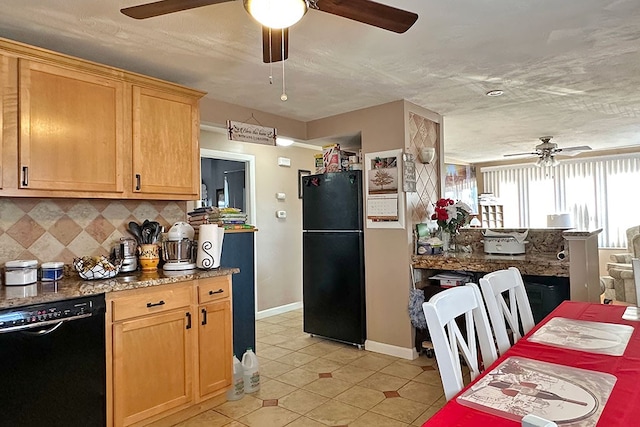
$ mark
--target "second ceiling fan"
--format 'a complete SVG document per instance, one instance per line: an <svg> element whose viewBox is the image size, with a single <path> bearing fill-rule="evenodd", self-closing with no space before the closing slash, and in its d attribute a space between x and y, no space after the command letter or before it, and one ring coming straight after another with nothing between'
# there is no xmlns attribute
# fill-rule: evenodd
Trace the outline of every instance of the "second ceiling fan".
<svg viewBox="0 0 640 427"><path fill-rule="evenodd" d="M299 19L309 8L339 16L390 31L398 33L404 33L415 23L418 18L417 14L367 0L243 0L244 7L255 18L265 4L270 3L266 7L280 3L290 3L286 8L297 7ZM205 6L228 2L233 0L160 0L152 3L148 3L121 9L123 14L136 19L144 19ZM288 58L288 26L277 28L272 25L266 27L263 22L262 30L263 50L263 62L268 63L281 61Z"/></svg>

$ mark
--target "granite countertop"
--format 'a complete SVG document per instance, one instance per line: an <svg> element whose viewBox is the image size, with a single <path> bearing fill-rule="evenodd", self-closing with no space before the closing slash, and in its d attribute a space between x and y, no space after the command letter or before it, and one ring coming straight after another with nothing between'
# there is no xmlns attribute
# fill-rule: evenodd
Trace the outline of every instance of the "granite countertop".
<svg viewBox="0 0 640 427"><path fill-rule="evenodd" d="M62 280L55 282L38 282L32 285L20 286L0 286L0 309L62 300L89 295L155 286L210 277L227 275L240 272L239 268L220 268L211 270L195 270L166 272L160 269L150 273L134 272L121 274L111 279L89 281L83 280L77 275L65 276Z"/></svg>
<svg viewBox="0 0 640 427"><path fill-rule="evenodd" d="M412 264L414 268L440 270L457 270L475 272L489 272L507 268L512 266L518 268L523 275L531 275L569 277L569 262L565 260L559 260L551 254L531 254L508 256L510 255L492 255L481 253L448 253L440 255L412 255Z"/></svg>

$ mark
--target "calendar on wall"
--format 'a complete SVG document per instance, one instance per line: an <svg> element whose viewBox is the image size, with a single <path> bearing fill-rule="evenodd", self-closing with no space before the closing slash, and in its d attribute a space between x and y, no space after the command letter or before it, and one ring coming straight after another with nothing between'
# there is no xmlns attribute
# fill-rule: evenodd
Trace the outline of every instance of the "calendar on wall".
<svg viewBox="0 0 640 427"><path fill-rule="evenodd" d="M366 216L368 228L404 228L404 199L402 190L402 177L403 163L402 150L388 150L388 151L369 153L365 153L365 176Z"/></svg>
<svg viewBox="0 0 640 427"><path fill-rule="evenodd" d="M375 195L373 196L369 196L367 200L367 218L373 221L398 221L398 199L397 195L386 196L382 195Z"/></svg>

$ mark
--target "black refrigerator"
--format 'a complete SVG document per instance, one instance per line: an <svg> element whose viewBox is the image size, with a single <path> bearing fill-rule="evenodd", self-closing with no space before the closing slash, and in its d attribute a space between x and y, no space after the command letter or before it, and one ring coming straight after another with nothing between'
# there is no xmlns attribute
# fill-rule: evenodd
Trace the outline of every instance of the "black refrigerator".
<svg viewBox="0 0 640 427"><path fill-rule="evenodd" d="M310 334L362 346L366 337L364 262L363 209L362 171L349 171L305 176L302 181L303 209L303 309L304 331Z"/></svg>

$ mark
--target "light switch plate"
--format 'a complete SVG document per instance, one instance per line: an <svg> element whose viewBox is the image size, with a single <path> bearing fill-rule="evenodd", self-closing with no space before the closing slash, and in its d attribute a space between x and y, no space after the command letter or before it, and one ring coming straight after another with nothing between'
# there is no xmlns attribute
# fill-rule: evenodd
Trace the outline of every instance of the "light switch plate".
<svg viewBox="0 0 640 427"><path fill-rule="evenodd" d="M287 215L286 211L282 210L278 210L280 211L276 211L276 217L282 219L286 218L287 216Z"/></svg>
<svg viewBox="0 0 640 427"><path fill-rule="evenodd" d="M277 200L285 200L286 198L286 194L282 192L278 192L277 194L276 192L276 196Z"/></svg>

